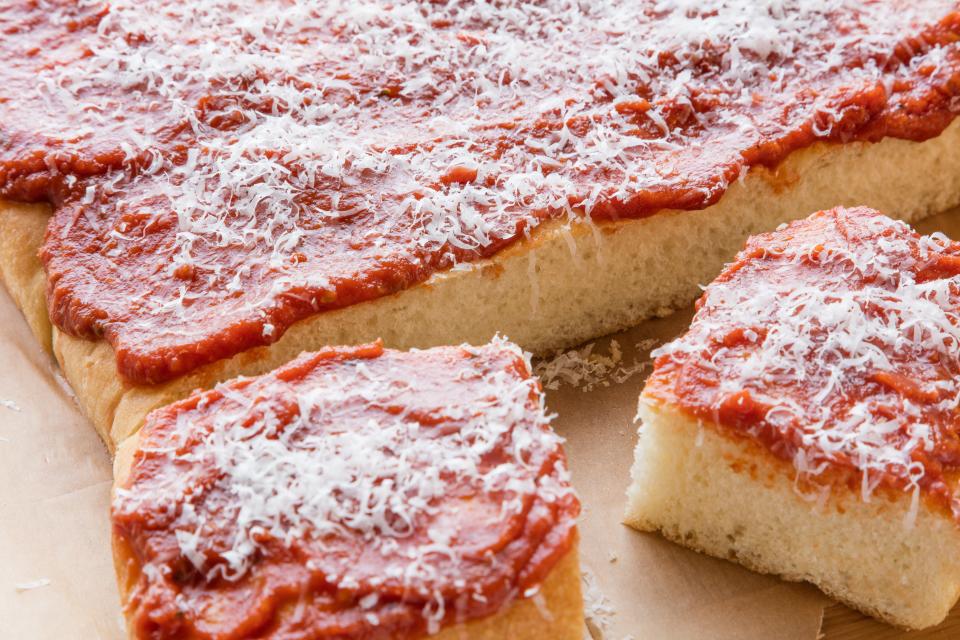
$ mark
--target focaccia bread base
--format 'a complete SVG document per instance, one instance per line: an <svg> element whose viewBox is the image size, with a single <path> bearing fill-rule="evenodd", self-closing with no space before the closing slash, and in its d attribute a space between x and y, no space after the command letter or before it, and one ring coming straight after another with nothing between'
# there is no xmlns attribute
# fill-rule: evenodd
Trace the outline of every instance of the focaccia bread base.
<svg viewBox="0 0 960 640"><path fill-rule="evenodd" d="M865 502L858 491L834 486L821 489L795 486L796 471L791 462L778 459L754 442L724 434L716 425L703 423L666 404L641 398L640 417L642 421L625 515L626 524L643 531L657 531L670 540L697 551L736 562L758 572L775 574L788 580L812 582L830 596L869 615L906 629L920 629L942 622L960 595L960 528L949 515L920 501L912 513L910 492L876 492Z"/></svg>
<svg viewBox="0 0 960 640"><path fill-rule="evenodd" d="M330 344L354 344L382 337L387 346L400 349L466 342L481 344L499 331L527 350L544 354L631 326L645 319L665 314L693 300L699 293L698 285L710 281L741 246L746 237L817 210L842 204L871 206L911 222L960 204L960 119L937 137L921 143L889 138L876 143L819 144L796 152L774 170L756 168L729 189L717 204L701 211L664 211L647 218L606 223L546 223L529 238L488 259L446 272L397 294L317 315L296 324L271 346L254 348L161 385L132 386L118 377L113 350L106 341L89 341L69 336L51 326L45 312L45 277L36 255L45 231L48 210L45 206L0 203L0 275L41 342L50 345L83 410L111 450L136 430L149 410L180 398L194 389L240 375L257 375L283 364L301 352Z"/></svg>

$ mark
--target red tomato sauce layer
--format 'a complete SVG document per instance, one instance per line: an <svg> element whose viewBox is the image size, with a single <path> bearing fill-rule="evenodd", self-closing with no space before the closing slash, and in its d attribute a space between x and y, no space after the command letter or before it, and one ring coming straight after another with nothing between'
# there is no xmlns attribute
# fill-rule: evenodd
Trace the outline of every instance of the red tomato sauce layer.
<svg viewBox="0 0 960 640"><path fill-rule="evenodd" d="M378 344L310 353L268 375L230 382L151 413L141 433L129 476L118 485L111 508L116 544L138 567L125 601L131 628L139 638L346 638L417 637L442 627L494 614L518 599L534 597L539 585L574 545L579 504L570 487L560 440L549 427L537 382L531 378L519 350L497 342L483 347L447 347L418 352L386 351Z"/></svg>
<svg viewBox="0 0 960 640"><path fill-rule="evenodd" d="M940 234L923 236L875 211L863 208L830 210L749 240L745 249L704 292L689 332L656 352L655 370L643 392L648 399L665 402L730 434L752 440L794 466L799 478L817 485L846 484L867 499L874 490L920 492L960 518L960 503L955 490L960 461L960 385L960 245Z"/></svg>
<svg viewBox="0 0 960 640"><path fill-rule="evenodd" d="M280 337L298 319L402 291L456 264L493 256L547 220L640 218L664 209L701 209L714 203L752 166L774 167L795 150L820 142L877 141L887 136L920 141L939 135L960 112L960 16L955 3L941 0L762 4L741 0L687 3L549 0L515 3L379 2L368 0L346 3L119 0L105 4L17 1L0 9L0 198L51 202L55 209L41 254L49 280L48 299L52 322L71 335L106 340L115 348L120 374L133 383L158 383Z"/></svg>

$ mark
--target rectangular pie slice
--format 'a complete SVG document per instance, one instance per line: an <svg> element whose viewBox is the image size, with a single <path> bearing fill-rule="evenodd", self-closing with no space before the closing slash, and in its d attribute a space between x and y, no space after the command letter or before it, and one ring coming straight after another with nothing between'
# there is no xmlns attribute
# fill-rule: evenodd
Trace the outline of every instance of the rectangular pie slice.
<svg viewBox="0 0 960 640"><path fill-rule="evenodd" d="M116 566L130 638L271 638L296 639L437 638L443 640L543 639L582 640L584 628L575 520L580 506L570 486L561 441L550 428L539 385L518 348L501 340L479 347L446 347L406 352L384 350L380 344L326 349L305 355L266 375L227 382L150 413L143 428L123 445L117 458L112 513Z"/></svg>
<svg viewBox="0 0 960 640"><path fill-rule="evenodd" d="M810 581L832 596L868 614L909 629L935 625L945 617L960 593L960 245L940 234L922 236L873 210L836 208L751 238L737 257L703 293L689 332L655 352L655 368L641 395L639 436L625 522L644 531L657 531L682 545L792 580Z"/></svg>
<svg viewBox="0 0 960 640"><path fill-rule="evenodd" d="M382 339L393 348L486 341L499 330L533 352L547 352L621 329L690 302L748 236L820 208L864 203L910 221L960 204L960 11L945 0L707 1L697 3L546 0L542 2L473 3L365 0L344 3L273 0L128 0L38 3L23 0L1 6L0 79L0 275L45 345L50 345L84 409L111 449L136 429L149 410L230 377L268 372L305 350Z"/></svg>

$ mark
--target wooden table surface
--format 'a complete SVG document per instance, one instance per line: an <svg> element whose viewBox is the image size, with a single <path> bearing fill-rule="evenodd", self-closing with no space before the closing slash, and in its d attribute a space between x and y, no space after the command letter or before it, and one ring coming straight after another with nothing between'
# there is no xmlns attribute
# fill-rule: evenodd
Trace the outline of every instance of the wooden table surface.
<svg viewBox="0 0 960 640"><path fill-rule="evenodd" d="M833 604L825 608L821 630L821 640L935 640L960 639L960 606L955 608L944 622L936 627L921 631L905 632L876 621L840 604Z"/></svg>

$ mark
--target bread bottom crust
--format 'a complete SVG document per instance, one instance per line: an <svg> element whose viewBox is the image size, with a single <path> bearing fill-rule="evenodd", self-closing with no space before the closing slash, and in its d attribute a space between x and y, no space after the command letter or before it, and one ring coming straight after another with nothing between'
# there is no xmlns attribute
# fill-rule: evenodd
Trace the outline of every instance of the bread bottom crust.
<svg viewBox="0 0 960 640"><path fill-rule="evenodd" d="M560 559L540 585L537 593L530 597L512 601L501 611L493 615L441 628L437 634L428 637L432 640L583 640L585 631L578 548L579 540L575 539L569 551ZM131 593L140 576L141 567L126 542L113 531L112 539L114 564L121 601L125 611ZM119 486L127 481L139 440L136 434L126 440L118 450L114 462L114 487ZM127 628L131 638L136 638L130 631L129 616Z"/></svg>
<svg viewBox="0 0 960 640"><path fill-rule="evenodd" d="M869 615L907 629L920 629L942 622L960 595L960 528L950 516L919 501L912 505L913 493L875 493L867 500L844 486L820 491L795 486L795 468L751 441L722 434L715 425L703 423L668 405L640 402L641 425L625 515L626 524L643 531L657 531L674 542L703 553L739 563L758 572L776 574L788 580L811 582L833 597Z"/></svg>
<svg viewBox="0 0 960 640"><path fill-rule="evenodd" d="M911 222L960 204L960 118L936 138L920 143L890 138L877 143L818 144L794 153L775 170L756 168L732 186L718 203L701 211L664 211L648 218L607 223L546 223L530 237L487 260L436 275L426 282L390 296L313 316L294 325L272 346L255 348L161 385L132 386L118 378L113 350L106 342L77 339L51 327L45 310L45 278L36 255L47 223L47 207L0 202L0 274L40 340L53 350L83 409L111 450L137 429L148 411L227 378L268 372L304 351L332 344L360 343L382 337L386 346L401 349L470 342L479 345L500 331L527 350L544 354L666 314L698 296L699 284L711 281L749 236L821 209L842 205L866 205Z"/></svg>

